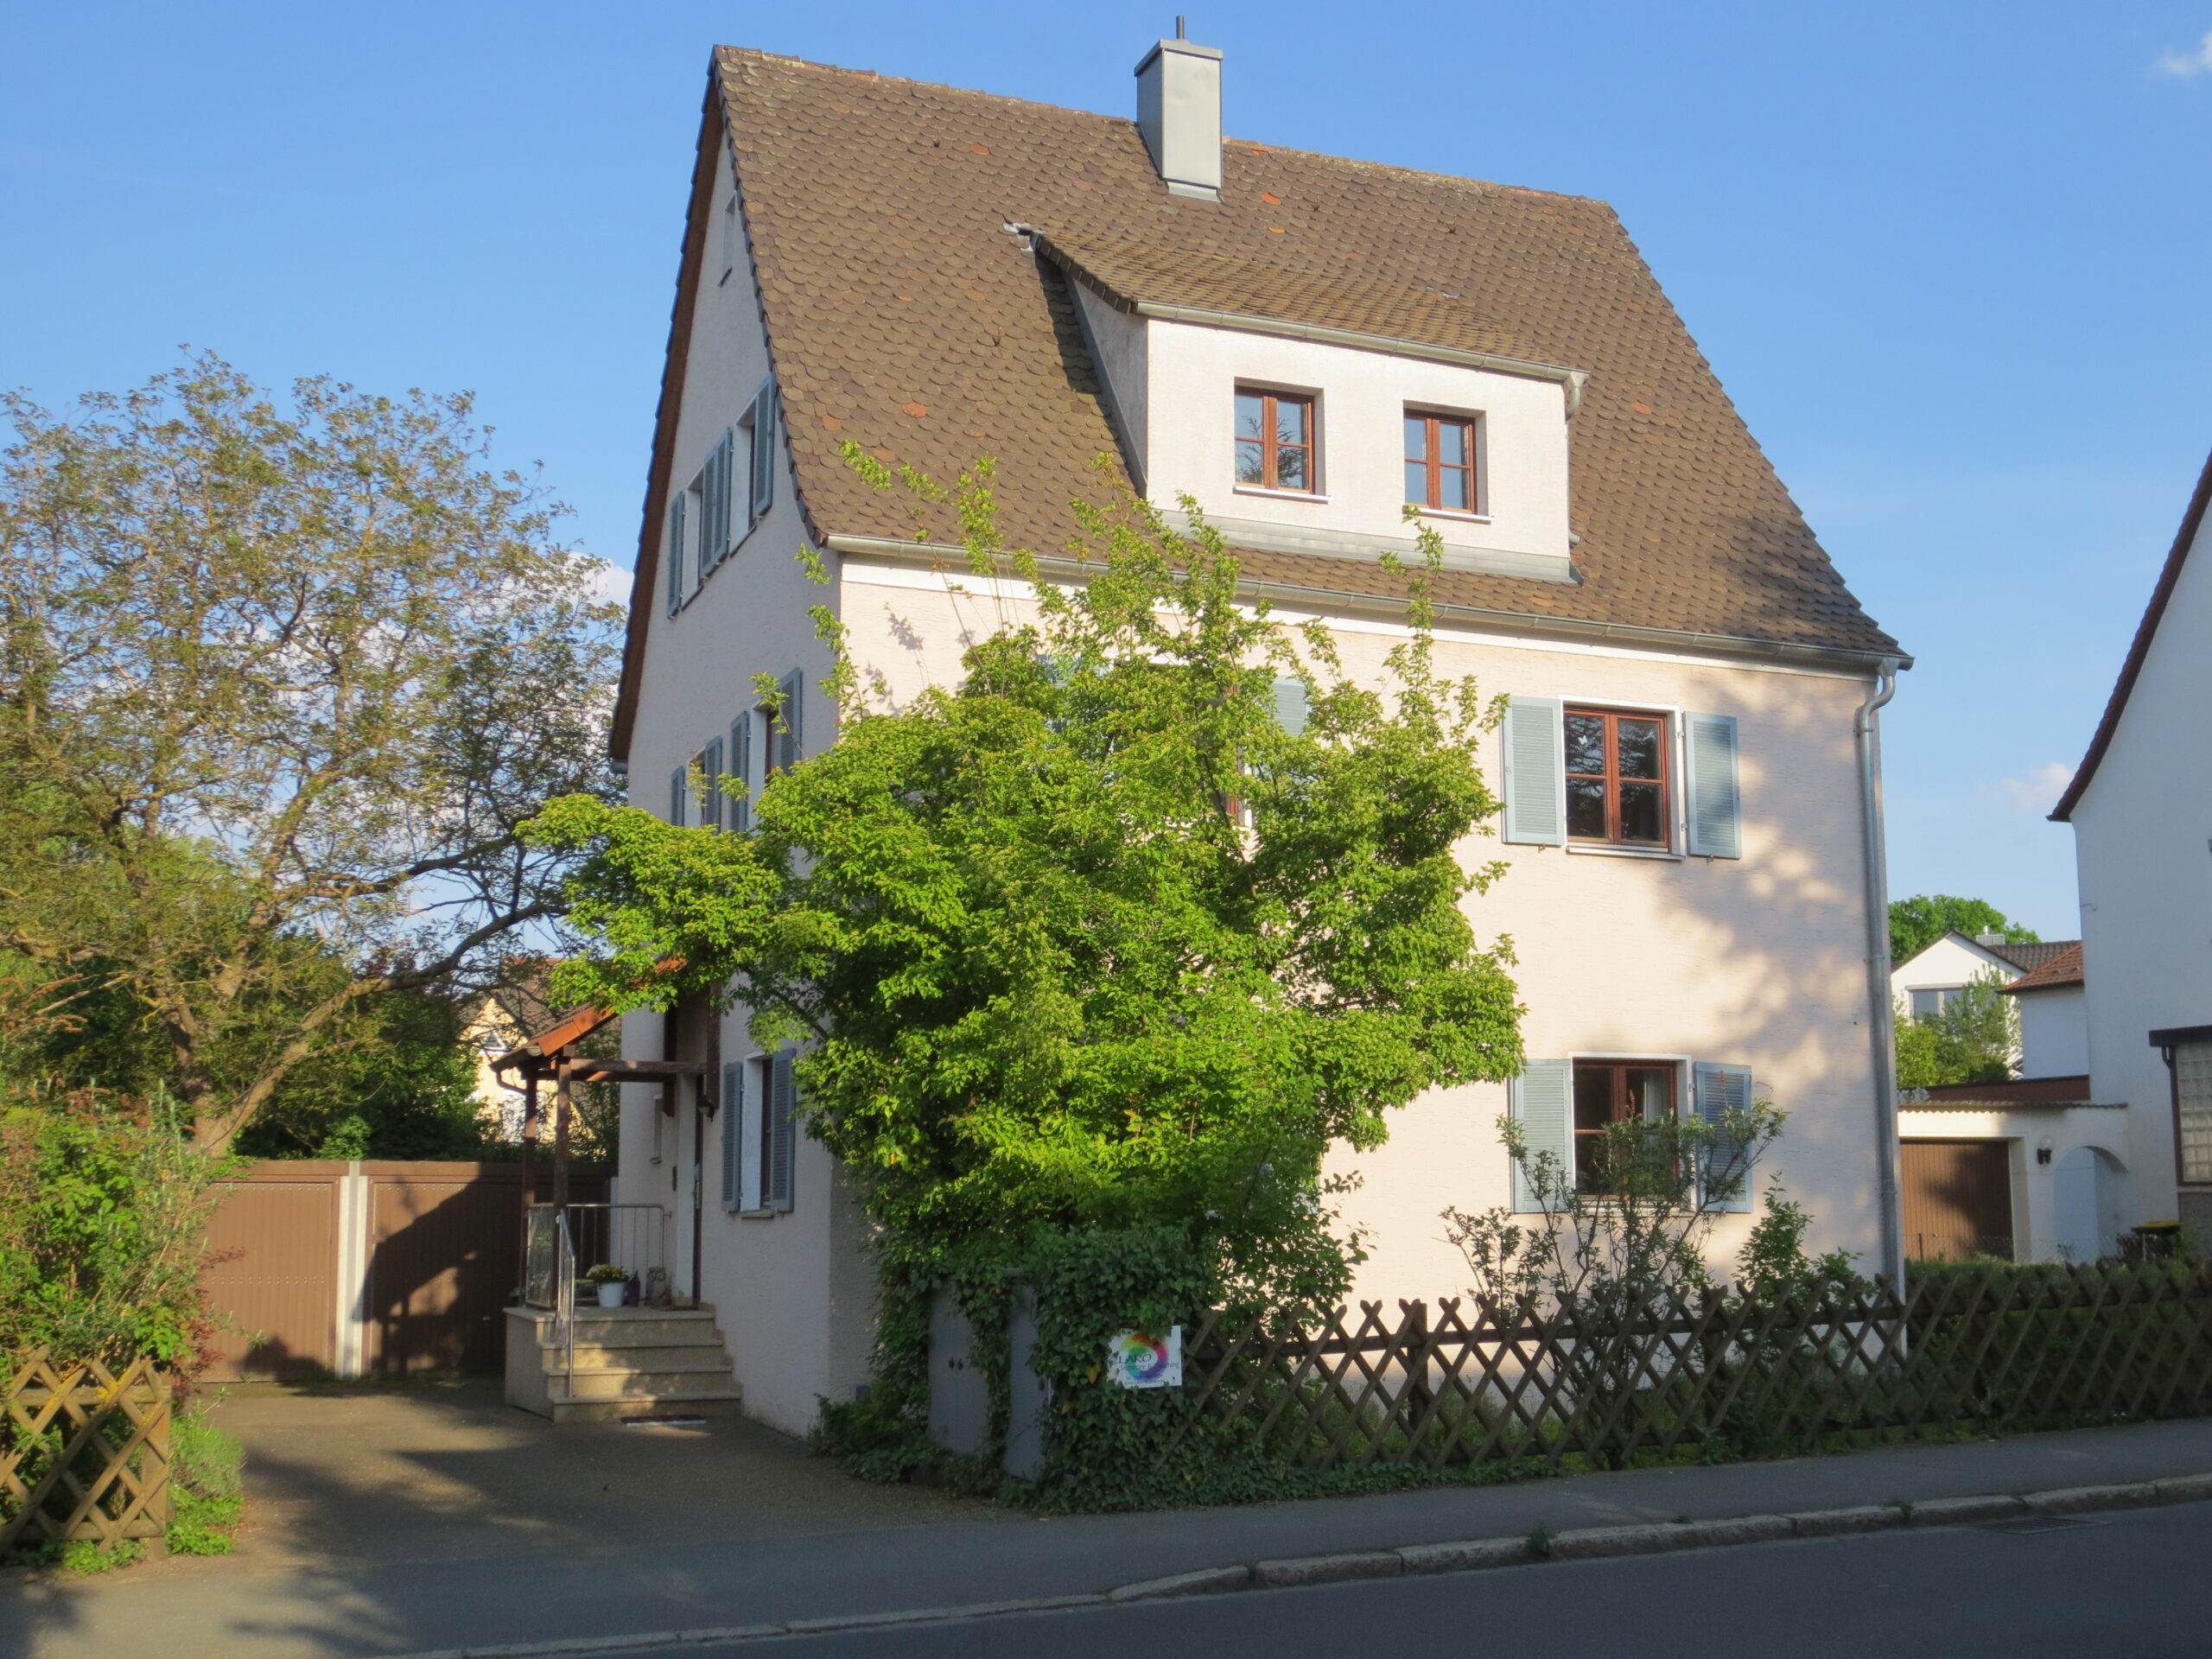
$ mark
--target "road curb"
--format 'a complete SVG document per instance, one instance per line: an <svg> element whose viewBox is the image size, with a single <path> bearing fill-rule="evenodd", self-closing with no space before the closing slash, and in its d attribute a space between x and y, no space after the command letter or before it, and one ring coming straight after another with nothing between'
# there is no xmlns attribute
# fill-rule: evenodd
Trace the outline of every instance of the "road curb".
<svg viewBox="0 0 2212 1659"><path fill-rule="evenodd" d="M2160 1507L2212 1500L2212 1471L2142 1482L2059 1489L2022 1494L1986 1494L1776 1515L1611 1526L1277 1560L1203 1569L1122 1586L1112 1591L888 1612L841 1615L767 1624L454 1648L396 1656L394 1659L567 1659L573 1656L706 1645L1104 1606L1270 1588L1294 1587L1736 1546L1787 1540L1831 1537L1899 1529L1931 1529L2027 1517Z"/></svg>

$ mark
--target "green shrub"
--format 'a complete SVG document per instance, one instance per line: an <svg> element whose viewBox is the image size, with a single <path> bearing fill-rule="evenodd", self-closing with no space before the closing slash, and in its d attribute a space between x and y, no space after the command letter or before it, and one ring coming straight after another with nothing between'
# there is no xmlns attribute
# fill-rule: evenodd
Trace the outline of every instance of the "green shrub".
<svg viewBox="0 0 2212 1659"><path fill-rule="evenodd" d="M177 1414L173 1427L171 1477L174 1516L166 1533L167 1548L172 1554L216 1555L230 1553L243 1510L243 1449L238 1440L210 1422L205 1403L196 1401Z"/></svg>

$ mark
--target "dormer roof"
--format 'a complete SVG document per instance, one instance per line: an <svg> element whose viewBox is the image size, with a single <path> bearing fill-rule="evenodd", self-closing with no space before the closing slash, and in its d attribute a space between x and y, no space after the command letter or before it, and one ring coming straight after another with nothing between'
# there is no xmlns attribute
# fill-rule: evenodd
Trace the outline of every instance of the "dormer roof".
<svg viewBox="0 0 2212 1659"><path fill-rule="evenodd" d="M721 142L733 161L801 504L813 537L957 542L950 513L918 526L904 497L873 491L840 458L845 442L948 481L981 455L995 458L1001 531L1009 541L1054 553L1075 533L1067 503L1105 493L1092 463L1120 452L1068 284L1083 280L1111 296L1244 314L1478 353L1588 378L1569 425L1574 582L1447 570L1434 589L1444 615L1670 644L1866 661L1900 653L1847 588L1610 207L1595 200L1229 140L1218 203L1169 194L1133 121L725 48L714 55L701 155L706 181ZM1257 585L1399 599L1403 580L1344 559L1250 552L1243 571ZM661 458L645 513L615 752L625 754L646 618L652 613L668 462ZM707 214L706 185L696 183L656 454L671 443Z"/></svg>

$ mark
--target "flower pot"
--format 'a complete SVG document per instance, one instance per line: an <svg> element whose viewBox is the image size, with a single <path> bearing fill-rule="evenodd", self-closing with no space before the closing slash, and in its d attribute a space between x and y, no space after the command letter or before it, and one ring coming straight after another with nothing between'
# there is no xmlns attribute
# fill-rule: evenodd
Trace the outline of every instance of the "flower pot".
<svg viewBox="0 0 2212 1659"><path fill-rule="evenodd" d="M624 1306L626 1286L623 1281L597 1283L594 1287L597 1294L598 1306L601 1308L618 1308Z"/></svg>

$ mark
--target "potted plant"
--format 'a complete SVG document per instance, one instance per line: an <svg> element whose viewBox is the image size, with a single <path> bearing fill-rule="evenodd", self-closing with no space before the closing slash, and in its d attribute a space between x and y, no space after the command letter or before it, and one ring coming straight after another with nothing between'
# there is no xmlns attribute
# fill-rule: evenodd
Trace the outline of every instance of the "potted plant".
<svg viewBox="0 0 2212 1659"><path fill-rule="evenodd" d="M589 1268L582 1276L583 1281L595 1287L598 1304L601 1308L618 1308L624 1305L628 1274L625 1269L613 1264L601 1262Z"/></svg>

